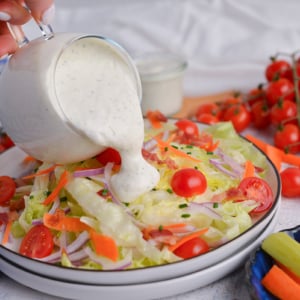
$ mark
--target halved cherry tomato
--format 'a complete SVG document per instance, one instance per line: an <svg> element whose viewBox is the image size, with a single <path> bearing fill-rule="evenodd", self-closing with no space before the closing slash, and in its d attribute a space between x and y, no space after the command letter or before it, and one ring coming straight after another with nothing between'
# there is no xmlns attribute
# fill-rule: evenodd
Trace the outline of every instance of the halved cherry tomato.
<svg viewBox="0 0 300 300"><path fill-rule="evenodd" d="M296 197L300 197L300 168L298 167L288 167L280 173L280 175L282 183L282 195L285 197L291 198Z"/></svg>
<svg viewBox="0 0 300 300"><path fill-rule="evenodd" d="M286 61L284 60L275 60L273 59L272 61L267 67L265 71L266 80L271 81L281 78L279 77L284 77L281 75L285 74L286 71L291 69L291 65Z"/></svg>
<svg viewBox="0 0 300 300"><path fill-rule="evenodd" d="M251 115L250 113L244 105L240 104L239 105L235 105L228 108L225 112L223 118L224 121L231 121L234 127L237 132L240 132L247 128L250 124L251 120Z"/></svg>
<svg viewBox="0 0 300 300"><path fill-rule="evenodd" d="M206 178L203 173L198 170L191 168L184 168L186 169L181 169L175 172L171 179L171 186L174 192L178 195L184 197L191 197L193 196L202 194L206 190L207 186L207 182Z"/></svg>
<svg viewBox="0 0 300 300"><path fill-rule="evenodd" d="M120 165L121 163L121 157L118 151L113 148L109 147L110 148L107 148L102 152L96 156L96 159L104 166L108 163L110 162L116 164L116 165Z"/></svg>
<svg viewBox="0 0 300 300"><path fill-rule="evenodd" d="M193 258L191 257L197 256L201 254L206 253L209 249L208 243L199 237L197 237L190 240L189 240L174 250L174 254L184 259Z"/></svg>
<svg viewBox="0 0 300 300"><path fill-rule="evenodd" d="M42 258L50 255L53 250L54 246L53 238L50 229L45 226L41 224L42 225L37 225L31 228L27 233L23 239L20 246L19 253L25 256L32 258Z"/></svg>
<svg viewBox="0 0 300 300"><path fill-rule="evenodd" d="M14 195L16 189L16 185L14 181L11 177L7 176L0 176L0 205L3 205L7 203Z"/></svg>
<svg viewBox="0 0 300 300"><path fill-rule="evenodd" d="M197 124L190 120L186 119L182 119L175 122L175 124L179 130L183 131L184 133L185 134L189 136L198 136L199 134L199 130Z"/></svg>
<svg viewBox="0 0 300 300"><path fill-rule="evenodd" d="M250 212L253 213L261 213L265 211L270 208L273 202L273 193L268 183L264 180L260 178L256 177L245 177L240 183L238 187L239 190L245 195L247 199L251 199L256 201L259 205L254 209Z"/></svg>

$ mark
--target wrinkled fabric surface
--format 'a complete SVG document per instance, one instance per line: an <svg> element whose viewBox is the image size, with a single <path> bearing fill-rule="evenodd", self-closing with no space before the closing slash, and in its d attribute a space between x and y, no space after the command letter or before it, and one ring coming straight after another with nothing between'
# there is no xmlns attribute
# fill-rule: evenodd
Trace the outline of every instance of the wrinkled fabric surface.
<svg viewBox="0 0 300 300"><path fill-rule="evenodd" d="M264 80L264 68L269 61L269 57L280 51L290 53L300 48L300 1L296 0L163 0L113 0L109 1L101 0L58 0L56 4L56 18L53 26L56 31L69 31L93 33L111 38L123 45L133 57L144 53L161 51L172 52L182 55L188 62L189 66L185 75L185 82L184 87L186 95L205 95L231 89L248 89L256 86Z"/></svg>

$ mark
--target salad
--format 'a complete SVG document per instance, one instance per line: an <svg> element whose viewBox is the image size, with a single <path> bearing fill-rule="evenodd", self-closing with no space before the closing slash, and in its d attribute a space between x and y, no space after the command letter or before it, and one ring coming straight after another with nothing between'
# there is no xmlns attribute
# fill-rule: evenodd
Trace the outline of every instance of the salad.
<svg viewBox="0 0 300 300"><path fill-rule="evenodd" d="M148 162L156 167L160 174L160 180L155 188L126 203L120 202L110 185L110 177L118 171L122 163L119 153L114 149L108 148L98 155L84 161L67 165L51 164L28 158L23 163L34 162L35 168L33 172L21 178L11 178L7 176L0 176L0 240L2 245L22 255L45 262L68 267L101 270L121 270L147 267L171 263L203 254L216 248L238 236L248 229L270 209L274 200L271 188L264 179L267 163L266 157L251 144L237 134L230 123L221 123L200 129L197 124L189 120L168 120L158 112L150 112L145 123L145 139L142 151L144 157Z"/></svg>

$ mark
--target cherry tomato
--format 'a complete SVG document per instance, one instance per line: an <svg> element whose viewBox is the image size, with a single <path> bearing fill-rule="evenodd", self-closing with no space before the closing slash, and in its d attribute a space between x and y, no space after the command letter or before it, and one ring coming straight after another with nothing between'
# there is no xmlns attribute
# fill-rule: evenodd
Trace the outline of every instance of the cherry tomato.
<svg viewBox="0 0 300 300"><path fill-rule="evenodd" d="M214 124L218 123L220 120L215 116L211 114L207 113L202 113L202 114L197 116L197 121L202 123L211 125Z"/></svg>
<svg viewBox="0 0 300 300"><path fill-rule="evenodd" d="M252 213L261 213L269 209L273 202L273 193L268 183L264 180L260 178L256 177L245 177L240 183L238 187L239 191L240 189L244 195L249 199L255 200L259 205L250 212Z"/></svg>
<svg viewBox="0 0 300 300"><path fill-rule="evenodd" d="M175 124L179 130L183 131L184 133L185 134L189 136L198 136L199 134L199 130L197 124L190 120L186 119L182 119L178 121Z"/></svg>
<svg viewBox="0 0 300 300"><path fill-rule="evenodd" d="M279 148L284 150L285 152L290 153L295 153L299 152L300 148L299 141L300 143L300 131L298 126L294 124L289 123L279 127L276 131L274 135L274 145Z"/></svg>
<svg viewBox="0 0 300 300"><path fill-rule="evenodd" d="M112 148L106 148L105 150L96 156L96 159L104 166L108 163L110 162L116 164L116 165L120 165L121 163L121 157L118 151Z"/></svg>
<svg viewBox="0 0 300 300"><path fill-rule="evenodd" d="M223 118L224 121L231 121L234 127L237 132L240 132L247 128L250 124L251 120L251 115L244 105L236 105L228 108L225 112Z"/></svg>
<svg viewBox="0 0 300 300"><path fill-rule="evenodd" d="M276 81L274 81L270 82L266 90L266 97L269 105L272 106L278 102L280 100L294 100L294 84L289 80L285 78L281 78Z"/></svg>
<svg viewBox="0 0 300 300"><path fill-rule="evenodd" d="M178 195L184 197L191 197L193 196L202 194L206 190L207 186L207 182L206 178L203 173L198 170L191 168L184 168L186 169L181 169L175 172L172 177L171 180L171 186L174 192Z"/></svg>
<svg viewBox="0 0 300 300"><path fill-rule="evenodd" d="M2 133L0 139L0 143L7 149L12 148L10 147L14 146L14 142L11 139L6 133Z"/></svg>
<svg viewBox="0 0 300 300"><path fill-rule="evenodd" d="M23 239L21 243L19 251L22 255L33 258L42 258L50 255L53 250L54 246L53 238L50 229L45 226L41 224L42 225L37 225L31 228L27 233Z"/></svg>
<svg viewBox="0 0 300 300"><path fill-rule="evenodd" d="M197 237L190 240L189 240L174 250L174 254L184 259L193 258L191 257L197 256L204 253L208 252L209 248L208 244L202 239L199 237Z"/></svg>
<svg viewBox="0 0 300 300"><path fill-rule="evenodd" d="M282 101L278 101L278 103L272 106L271 111L271 120L272 124L277 125L281 123L282 121L290 119L291 120L297 117L297 106L295 102L288 100L284 100Z"/></svg>
<svg viewBox="0 0 300 300"><path fill-rule="evenodd" d="M265 75L267 80L270 81L276 80L280 78L287 70L291 69L291 66L287 61L283 60L272 60L272 61L267 67L265 71Z"/></svg>
<svg viewBox="0 0 300 300"><path fill-rule="evenodd" d="M265 91L262 86L260 86L251 90L250 91L247 95L247 101L250 107L257 102L263 101L267 98L266 97Z"/></svg>
<svg viewBox="0 0 300 300"><path fill-rule="evenodd" d="M296 197L300 197L300 168L294 167L288 167L280 173L281 180L282 184L282 195L285 197L290 197L288 198Z"/></svg>
<svg viewBox="0 0 300 300"><path fill-rule="evenodd" d="M215 103L202 103L198 108L195 115L197 120L203 114L209 114L216 117L217 118L219 118L221 114L221 111L220 106Z"/></svg>
<svg viewBox="0 0 300 300"><path fill-rule="evenodd" d="M253 124L255 127L260 129L265 128L270 125L270 110L268 106L264 100L260 100L252 105L251 108L252 120Z"/></svg>
<svg viewBox="0 0 300 300"><path fill-rule="evenodd" d="M290 68L286 70L286 73L285 71L283 75L282 73L282 77L287 78L289 80L294 83L294 75L293 70L294 69ZM300 76L300 64L299 59L296 63L296 65L294 66L296 69L296 73L299 78ZM300 88L300 80L298 83L298 88Z"/></svg>
<svg viewBox="0 0 300 300"><path fill-rule="evenodd" d="M16 188L16 185L14 181L11 177L7 176L0 176L0 205L4 205L14 196Z"/></svg>

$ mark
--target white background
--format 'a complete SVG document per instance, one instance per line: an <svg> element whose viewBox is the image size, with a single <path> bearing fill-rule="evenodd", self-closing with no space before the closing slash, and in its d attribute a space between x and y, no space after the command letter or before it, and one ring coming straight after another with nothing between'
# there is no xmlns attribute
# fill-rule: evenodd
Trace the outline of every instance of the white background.
<svg viewBox="0 0 300 300"><path fill-rule="evenodd" d="M189 67L186 73L184 87L186 95L202 95L211 94L226 90L237 89L245 90L256 86L264 80L264 68L269 61L269 57L277 52L292 52L300 48L300 1L295 0L150 0L59 0L56 3L56 18L53 26L55 31L69 31L89 33L93 33L114 39L126 48L133 57L142 53L161 51L172 52L182 55L189 62Z"/></svg>

